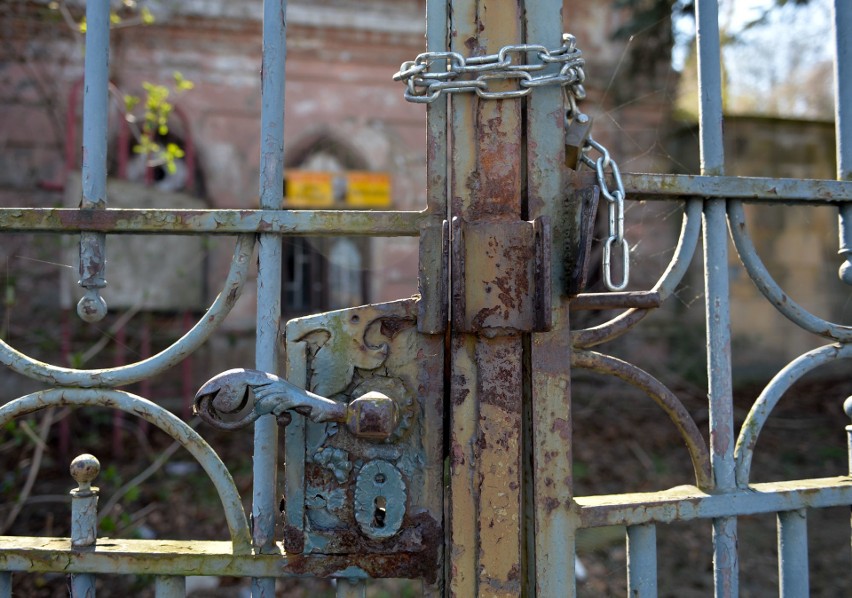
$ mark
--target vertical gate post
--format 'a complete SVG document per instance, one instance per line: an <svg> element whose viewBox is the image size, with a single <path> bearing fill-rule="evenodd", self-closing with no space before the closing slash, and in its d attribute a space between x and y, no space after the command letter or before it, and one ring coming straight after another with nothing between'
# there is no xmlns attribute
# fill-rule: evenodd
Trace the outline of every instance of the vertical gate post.
<svg viewBox="0 0 852 598"><path fill-rule="evenodd" d="M730 491L736 488L733 451L736 440L733 423L728 262L728 244L726 202L723 198L705 201L703 217L708 384L711 462L716 491ZM700 100L699 111L701 175L720 176L724 174L724 155L722 129L723 117L721 87L720 44L717 0L698 0L696 10ZM722 517L713 520L715 596L735 598L738 592L737 517Z"/></svg>
<svg viewBox="0 0 852 598"><path fill-rule="evenodd" d="M837 157L837 179L842 180L852 180L852 41L847 33L852 29L852 7L848 1L836 0L834 6L835 76L835 114ZM847 202L841 205L839 212L840 255L844 260L839 272L841 279L852 286L852 204Z"/></svg>
<svg viewBox="0 0 852 598"><path fill-rule="evenodd" d="M280 209L283 203L284 79L286 41L286 0L264 0L263 25L262 92L260 167L260 209ZM277 476L278 428L274 415L265 415L255 423L253 469L254 478L252 515L254 544L257 552L272 553L277 550L275 542L275 525L278 514L277 505ZM277 235L260 233L259 240L257 292L256 369L274 374L278 373L278 339L281 308L281 240ZM275 579L269 578L252 580L252 596L270 598L275 595Z"/></svg>
<svg viewBox="0 0 852 598"><path fill-rule="evenodd" d="M186 578L182 576L161 576L156 576L155 585L155 598L184 598L186 595Z"/></svg>
<svg viewBox="0 0 852 598"><path fill-rule="evenodd" d="M70 465L70 472L74 480L78 483L78 487L70 492L72 499L71 532L71 545L73 549L83 550L95 547L97 536L97 518L98 488L90 486L100 471L100 463L93 455L84 454L75 458ZM95 598L95 576L91 574L71 574L71 598Z"/></svg>
<svg viewBox="0 0 852 598"><path fill-rule="evenodd" d="M657 597L657 565L656 528L655 524L642 524L627 527L627 557L628 579L628 595L632 597L643 598Z"/></svg>
<svg viewBox="0 0 852 598"><path fill-rule="evenodd" d="M809 596L809 581L807 531L807 517L805 508L777 513L777 536L779 571L779 597L784 598L789 598Z"/></svg>
<svg viewBox="0 0 852 598"><path fill-rule="evenodd" d="M449 595L466 598L479 596L512 597L520 595L522 575L521 446L522 366L523 344L521 335L487 336L453 331L451 338L451 382L449 542ZM471 222L513 223L521 219L521 107L516 99L483 101L469 93L452 97L450 202L452 217ZM524 3L489 0L453 0L450 5L450 49L464 56L492 54L504 45L522 43L521 15ZM451 297L464 297L470 289L454 275ZM459 306L457 302L452 307L455 322Z"/></svg>
<svg viewBox="0 0 852 598"><path fill-rule="evenodd" d="M572 501L573 493L570 342L568 304L562 295L566 287L563 248L577 242L571 238L576 227L579 211L576 202L562 202L569 194L565 178L565 109L562 90L558 87L542 87L527 96L526 103L526 207L528 219L547 217L552 224L552 270L551 301L553 308L551 332L532 333L528 347L525 379L530 386L525 397L524 457L525 485L524 509L527 529L525 596L542 596L575 595L575 544L576 522ZM563 41L562 0L543 0L525 3L525 27L528 43L557 48ZM559 70L552 65L548 69Z"/></svg>

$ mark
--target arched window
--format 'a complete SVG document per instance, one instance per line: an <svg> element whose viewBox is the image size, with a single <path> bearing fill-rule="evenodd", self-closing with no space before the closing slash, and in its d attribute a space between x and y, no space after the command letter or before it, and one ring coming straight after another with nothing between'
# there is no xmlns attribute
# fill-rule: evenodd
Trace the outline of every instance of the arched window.
<svg viewBox="0 0 852 598"><path fill-rule="evenodd" d="M369 240L362 238L336 237L283 237L282 310L285 318L360 305L369 302L367 272L369 268ZM319 136L300 150L290 151L294 159L287 170L293 176L303 173L322 173L323 184L330 184L332 200L328 205L316 206L324 208L341 208L345 191L345 172L353 170L366 170L366 164L358 155L343 144L327 136ZM310 206L296 205L286 197L288 186L285 179L285 206L305 208Z"/></svg>

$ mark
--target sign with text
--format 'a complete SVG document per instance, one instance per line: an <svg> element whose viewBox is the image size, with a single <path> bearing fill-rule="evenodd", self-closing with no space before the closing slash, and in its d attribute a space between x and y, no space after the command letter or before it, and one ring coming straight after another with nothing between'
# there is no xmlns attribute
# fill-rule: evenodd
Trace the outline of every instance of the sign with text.
<svg viewBox="0 0 852 598"><path fill-rule="evenodd" d="M314 209L331 208L367 209L387 207L391 206L390 177L387 173L360 171L352 171L336 173L295 170L290 170L285 173L285 207Z"/></svg>

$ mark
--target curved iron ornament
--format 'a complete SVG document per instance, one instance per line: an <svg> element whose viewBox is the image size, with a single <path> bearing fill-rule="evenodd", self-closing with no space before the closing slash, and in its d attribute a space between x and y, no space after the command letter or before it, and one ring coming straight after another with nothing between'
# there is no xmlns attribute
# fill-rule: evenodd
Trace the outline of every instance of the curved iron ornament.
<svg viewBox="0 0 852 598"><path fill-rule="evenodd" d="M241 294L248 272L255 241L255 235L239 235L228 275L220 292L202 319L180 339L156 355L138 362L118 367L92 370L73 369L49 365L22 353L0 339L0 362L19 374L51 385L89 388L96 387L113 387L127 385L158 374L179 363L201 346L222 323Z"/></svg>
<svg viewBox="0 0 852 598"><path fill-rule="evenodd" d="M701 229L701 216L703 208L703 199L691 199L686 202L680 234L674 254L667 268L652 290L660 294L660 301L665 301L672 294L687 272L697 247ZM624 334L650 313L651 309L629 309L607 322L591 328L573 331L571 335L573 346L579 349L586 349L612 340Z"/></svg>
<svg viewBox="0 0 852 598"><path fill-rule="evenodd" d="M680 433L687 447L696 477L696 485L703 490L713 489L713 479L711 471L709 451L705 440L691 416L674 393L658 380L648 373L634 365L611 356L591 351L574 351L572 355L571 366L614 376L645 392L669 417Z"/></svg>
<svg viewBox="0 0 852 598"><path fill-rule="evenodd" d="M216 453L196 431L170 412L146 399L126 392L109 389L56 388L29 394L11 401L0 408L0 427L12 420L50 407L67 406L79 407L85 406L117 409L141 418L162 430L189 451L206 473L216 489L223 506L235 555L247 555L252 553L251 535L239 493L229 471Z"/></svg>
<svg viewBox="0 0 852 598"><path fill-rule="evenodd" d="M736 466L736 481L738 487L743 488L749 486L750 471L754 450L760 433L769 416L785 392L804 375L816 368L837 360L852 358L852 344L832 344L815 349L795 359L779 372L775 376L764 389L754 403L743 424L736 445L734 455Z"/></svg>
<svg viewBox="0 0 852 598"><path fill-rule="evenodd" d="M742 262L752 280L761 292L776 308L782 314L798 326L814 334L844 343L852 342L852 326L846 326L830 322L812 314L791 299L774 280L760 259L746 230L746 220L742 201L728 201L728 212L731 235Z"/></svg>

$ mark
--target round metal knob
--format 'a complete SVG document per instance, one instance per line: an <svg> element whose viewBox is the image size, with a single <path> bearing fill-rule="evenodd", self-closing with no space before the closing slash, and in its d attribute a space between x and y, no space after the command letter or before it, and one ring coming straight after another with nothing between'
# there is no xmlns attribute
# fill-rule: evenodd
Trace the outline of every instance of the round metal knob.
<svg viewBox="0 0 852 598"><path fill-rule="evenodd" d="M376 441L386 440L395 430L399 422L399 410L394 400L379 392L371 391L355 399L349 403L346 416L346 426L355 436Z"/></svg>
<svg viewBox="0 0 852 598"><path fill-rule="evenodd" d="M91 484L99 474L100 470L100 464L98 459L94 456L90 454L83 454L76 457L70 464L70 473L73 478L78 484L78 491L86 491L91 489Z"/></svg>
<svg viewBox="0 0 852 598"><path fill-rule="evenodd" d="M84 297L77 303L77 312L80 318L85 321L91 323L102 320L106 315L108 311L107 305L104 299L99 294L97 289L88 289Z"/></svg>

